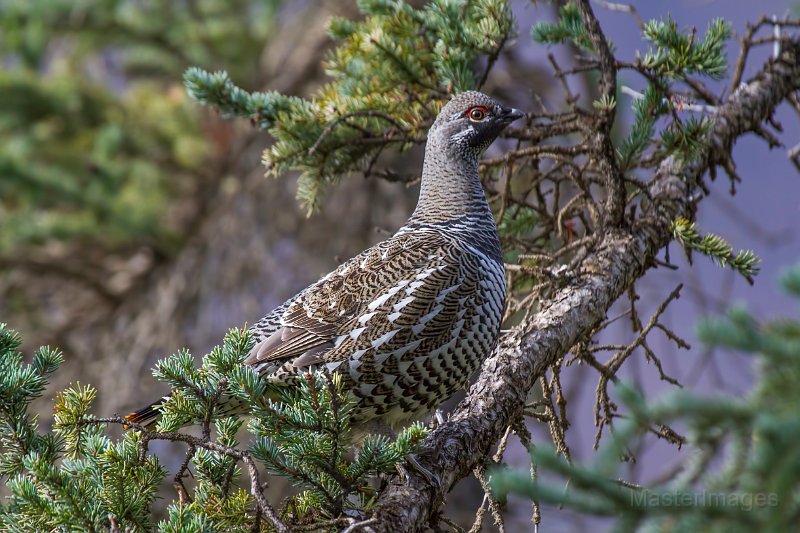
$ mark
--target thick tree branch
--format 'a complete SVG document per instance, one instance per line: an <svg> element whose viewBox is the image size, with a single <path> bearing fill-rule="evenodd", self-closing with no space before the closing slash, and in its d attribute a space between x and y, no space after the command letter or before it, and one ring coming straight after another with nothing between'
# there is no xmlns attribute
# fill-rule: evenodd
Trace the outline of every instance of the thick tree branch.
<svg viewBox="0 0 800 533"><path fill-rule="evenodd" d="M380 497L373 530L383 532L418 531L426 525L451 487L469 474L490 451L508 425L520 417L529 390L546 369L603 320L612 303L653 265L657 252L670 242L669 223L677 216L691 211L695 205L692 195L705 172L729 159L732 145L740 135L757 129L781 101L800 88L800 42L794 40L786 46L778 59L769 62L754 79L730 95L717 111L708 148L695 160L683 166L671 158L661 162L649 187L651 201L644 206L642 214L630 228L608 227L595 250L550 298L540 302L541 310L512 334L504 338L492 357L485 362L479 377L466 398L455 410L450 419L431 434L417 457L419 462L441 481L436 488L413 470L405 480L395 479Z"/></svg>

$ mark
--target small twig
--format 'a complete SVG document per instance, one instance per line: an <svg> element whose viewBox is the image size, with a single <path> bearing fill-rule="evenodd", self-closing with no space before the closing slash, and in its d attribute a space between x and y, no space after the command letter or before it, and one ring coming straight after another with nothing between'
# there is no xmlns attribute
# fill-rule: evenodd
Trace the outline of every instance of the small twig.
<svg viewBox="0 0 800 533"><path fill-rule="evenodd" d="M617 405L609 400L608 383L618 383L617 373L622 365L638 346L645 352L645 357L655 365L661 379L677 386L681 386L679 382L665 373L660 360L647 343L647 335L655 328L659 329L681 348L688 349L689 345L665 326L657 321L672 301L678 298L683 285L679 284L658 307L644 327L640 327L636 339L615 354L604 364L599 362L591 353L613 347L600 346L590 349L584 344L573 350L577 357L586 362L601 374L596 389L596 396L594 413L597 430L595 437L595 448L597 448L605 425L611 423L616 414ZM661 430L652 432L670 441L680 445L683 441L679 435L666 426L662 426Z"/></svg>
<svg viewBox="0 0 800 533"><path fill-rule="evenodd" d="M376 110L360 110L347 113L337 117L326 126L320 134L312 146L308 149L308 155L314 155L327 137L331 135L334 130L339 124L343 124L353 127L355 126L347 122L348 118L359 117L375 117L380 118L388 122L397 129L400 133L407 133L405 129L394 118L387 114ZM385 138L387 142L391 139Z"/></svg>
<svg viewBox="0 0 800 533"><path fill-rule="evenodd" d="M315 522L311 524L297 525L292 525L292 533L310 532L327 531L327 528L339 526L352 525L357 522L355 518L349 517L342 517L320 522Z"/></svg>
<svg viewBox="0 0 800 533"><path fill-rule="evenodd" d="M545 374L539 380L541 385L543 397L546 401L543 405L545 409L545 414L549 419L548 426L557 452L564 456L568 463L572 463L571 453L565 439L565 431L568 426L568 421L560 419L560 414L564 412L561 404L557 410L555 406L560 403L558 397L554 402L553 397L553 389L560 390L560 382L555 385L559 380L558 375L560 366L563 361L563 357L550 366L552 377L549 382Z"/></svg>
<svg viewBox="0 0 800 533"><path fill-rule="evenodd" d="M486 81L490 72L499 56L500 53L505 45L509 32L504 32L502 39L498 44L494 51L490 54L487 61L487 65L479 81L477 87L479 91L482 88Z"/></svg>
<svg viewBox="0 0 800 533"><path fill-rule="evenodd" d="M711 114L716 113L718 109L716 106L692 104L675 95L675 101L679 102L678 106L674 105L674 101L665 98L664 101L670 104L673 109L677 107L679 111L688 111ZM622 85L620 90L622 93L637 99L645 98L643 94L627 86Z"/></svg>
<svg viewBox="0 0 800 533"><path fill-rule="evenodd" d="M502 510L498 501L492 496L486 475L486 467L484 463L475 468L474 473L480 484L484 492L483 500L476 514L476 519L468 533L479 533L482 528L483 517L487 504L495 523L500 533L505 533L505 526L502 514ZM504 449L510 430L510 427L508 427L504 436L505 440L501 440L501 445Z"/></svg>
<svg viewBox="0 0 800 533"><path fill-rule="evenodd" d="M451 528L457 533L469 533L465 529L457 524L452 520L443 515L440 515L439 520L447 525Z"/></svg>
<svg viewBox="0 0 800 533"><path fill-rule="evenodd" d="M634 6L625 4L609 2L604 0L591 0L592 2L605 9L611 11L623 12L631 15L635 20L640 30L644 30L645 25L643 20Z"/></svg>
<svg viewBox="0 0 800 533"><path fill-rule="evenodd" d="M191 499L188 494L186 487L183 481L186 472L188 471L189 465L196 452L196 448L194 445L190 445L187 450L184 460L176 474L173 481L173 486L178 494L179 502L182 504L190 503Z"/></svg>
<svg viewBox="0 0 800 533"><path fill-rule="evenodd" d="M280 519L264 495L263 490L259 481L259 474L255 464L250 454L246 452L242 452L241 459L247 467L249 475L251 479L251 493L258 503L259 508L262 512L275 527L279 531L288 533L289 529Z"/></svg>
<svg viewBox="0 0 800 533"><path fill-rule="evenodd" d="M342 531L342 533L353 533L370 525L377 523L378 518L374 517L360 522L356 522L352 524Z"/></svg>
<svg viewBox="0 0 800 533"><path fill-rule="evenodd" d="M552 53L548 53L548 59L554 70L554 74L561 84L563 92L564 92L566 101L574 113L579 113L576 104L578 96L573 94L567 81L565 73L561 69Z"/></svg>
<svg viewBox="0 0 800 533"><path fill-rule="evenodd" d="M800 143L799 143L789 150L788 151L788 156L791 161L799 172L800 170Z"/></svg>

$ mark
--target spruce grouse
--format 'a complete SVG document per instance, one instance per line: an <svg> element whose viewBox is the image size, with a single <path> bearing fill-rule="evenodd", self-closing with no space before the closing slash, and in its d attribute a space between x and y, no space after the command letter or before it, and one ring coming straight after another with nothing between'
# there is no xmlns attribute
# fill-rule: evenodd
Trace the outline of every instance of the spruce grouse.
<svg viewBox="0 0 800 533"><path fill-rule="evenodd" d="M505 127L524 113L505 106L485 94L472 91L459 94L444 106L428 134L418 205L406 224L395 235L352 258L262 318L250 330L257 342L245 361L273 383L291 386L301 372L318 369L341 373L355 402L354 423L369 425L376 422L395 428L434 409L463 386L495 346L500 328L506 292L504 268L496 226L479 179L479 157ZM132 422L146 424L154 422L160 401L126 417Z"/></svg>

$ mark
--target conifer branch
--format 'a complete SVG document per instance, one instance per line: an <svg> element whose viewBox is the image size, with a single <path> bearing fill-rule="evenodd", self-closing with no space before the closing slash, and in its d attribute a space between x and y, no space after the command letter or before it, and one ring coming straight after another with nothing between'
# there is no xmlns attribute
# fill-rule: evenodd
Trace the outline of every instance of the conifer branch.
<svg viewBox="0 0 800 533"><path fill-rule="evenodd" d="M329 56L326 67L333 81L308 99L285 96L275 92L249 92L236 87L225 72L209 73L194 67L186 71L185 82L190 95L200 102L218 109L225 116L249 117L259 127L269 132L276 142L264 152L263 161L270 175L278 175L291 170L301 171L297 196L311 212L318 207L324 189L345 175L371 169L371 163L388 145L403 151L424 141L426 132L437 109L450 94L472 89L483 82L485 74L478 80L471 69L477 59L486 57L488 71L514 34L513 19L507 0L483 0L461 4L434 2L422 8L415 8L401 0L358 3L365 19L358 22L337 18L330 22L329 33L339 43Z"/></svg>
<svg viewBox="0 0 800 533"><path fill-rule="evenodd" d="M555 23L541 22L534 24L531 29L531 37L536 42L548 44L558 44L570 41L577 47L590 52L594 51L592 39L587 34L584 21L575 3L570 1L559 8L557 21Z"/></svg>
<svg viewBox="0 0 800 533"><path fill-rule="evenodd" d="M21 337L0 325L0 424L0 473L10 478L6 483L12 493L11 506L0 509L0 524L28 524L37 529L63 528L97 531L107 527L152 529L151 505L166 473L148 447L155 441L181 442L188 446L186 457L174 478L179 500L170 506L168 521L159 525L164 530L180 530L187 521L200 521L220 530L262 527L262 519L277 531L289 531L289 525L349 514L362 516L374 502L377 489L368 482L373 475L394 473L396 465L417 448L428 432L420 423L410 425L393 440L380 436L366 435L351 456L355 442L350 430L352 405L340 375L321 372L299 375L296 388L268 386L254 370L241 365L252 344L249 332L235 329L195 367L193 357L184 350L158 362L153 374L174 386L171 395L157 408L163 416L154 429L121 417L95 417L89 413L96 389L78 384L56 395L54 433L39 435L35 418L25 413L32 400L43 393L47 378L63 361L60 352L42 347L27 366L17 350ZM268 502L261 481L258 462L273 474L287 477L306 491L290 499L294 507L289 524L285 510L280 513ZM240 447L235 434L243 425L242 413L220 418L216 410L223 396L244 402L253 418L248 428L255 438L248 448ZM111 440L103 430L110 423L128 430L120 440ZM236 482L241 462L250 480L249 496ZM176 430L192 421L201 425L201 437ZM190 491L182 482L184 475L191 470L197 483Z"/></svg>
<svg viewBox="0 0 800 533"><path fill-rule="evenodd" d="M279 532L288 532L289 528L279 519L275 510L267 501L263 493L259 474L250 452L218 443L211 440L173 431L165 432L150 429L144 426L134 423L123 417L114 416L112 417L88 417L78 421L77 425L84 426L115 424L130 430L136 430L146 441L168 441L185 443L196 449L203 449L222 454L243 462L247 467L251 482L251 493L258 503L260 510Z"/></svg>
<svg viewBox="0 0 800 533"><path fill-rule="evenodd" d="M754 276L759 272L758 264L760 260L751 250L744 250L734 254L731 245L722 238L713 234L707 234L701 237L696 228L696 224L681 216L672 222L672 232L675 239L687 249L695 250L710 257L721 266L728 266L737 271L752 285Z"/></svg>

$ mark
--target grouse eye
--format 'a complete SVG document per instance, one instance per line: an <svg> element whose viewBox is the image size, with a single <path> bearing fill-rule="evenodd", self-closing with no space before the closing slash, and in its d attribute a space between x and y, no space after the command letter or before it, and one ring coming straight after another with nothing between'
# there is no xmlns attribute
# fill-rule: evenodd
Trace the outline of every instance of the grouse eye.
<svg viewBox="0 0 800 533"><path fill-rule="evenodd" d="M481 121L485 118L488 111L486 107L482 106L477 106L469 109L466 114L470 120L477 121Z"/></svg>

